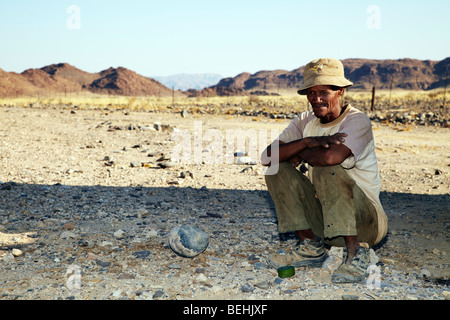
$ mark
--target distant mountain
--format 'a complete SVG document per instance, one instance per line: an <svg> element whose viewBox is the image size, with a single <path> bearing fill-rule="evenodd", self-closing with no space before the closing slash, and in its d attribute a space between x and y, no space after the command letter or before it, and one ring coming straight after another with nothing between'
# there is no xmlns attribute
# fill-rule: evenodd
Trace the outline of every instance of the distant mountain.
<svg viewBox="0 0 450 320"><path fill-rule="evenodd" d="M211 73L204 74L177 74L169 76L160 76L152 77L156 80L160 82L164 85L169 88L173 88L176 90L180 90L185 91L191 89L195 89L200 90L218 83L222 79L222 75Z"/></svg>
<svg viewBox="0 0 450 320"><path fill-rule="evenodd" d="M20 74L12 72L6 72L0 69L0 96L12 96L74 92L87 91L102 94L106 94L130 96L167 96L172 94L172 90L153 79L140 75L135 72L122 67L112 68L96 73L88 73L66 63L52 64L39 69L28 69Z"/></svg>
<svg viewBox="0 0 450 320"><path fill-rule="evenodd" d="M358 89L369 90L374 86L378 89L383 89L396 88L418 90L427 90L445 86L446 71L450 69L450 57L440 61L421 60L411 59L385 60L353 59L348 59L342 60L344 67L346 77L354 83L353 90ZM303 76L304 66L290 71L284 70L262 71L252 74L245 72L234 77L222 79L219 83L204 89L200 91L190 90L189 95L194 96L228 95L257 94L276 94L280 92L292 91L293 93L303 82Z"/></svg>

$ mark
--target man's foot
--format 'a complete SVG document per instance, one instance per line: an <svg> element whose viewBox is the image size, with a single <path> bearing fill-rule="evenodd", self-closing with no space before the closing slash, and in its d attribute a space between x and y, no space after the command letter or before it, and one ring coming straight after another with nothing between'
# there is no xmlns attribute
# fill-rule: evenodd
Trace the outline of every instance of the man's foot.
<svg viewBox="0 0 450 320"><path fill-rule="evenodd" d="M335 283L350 283L359 282L365 279L368 275L367 270L370 265L369 249L362 247L360 247L355 257L348 263L344 262L335 270L331 277L331 281ZM347 259L344 257L344 261Z"/></svg>
<svg viewBox="0 0 450 320"><path fill-rule="evenodd" d="M267 262L269 267L276 268L289 265L295 267L321 267L327 256L326 252L324 248L324 244L322 240L315 242L306 238L305 240L299 243L298 247L292 250L286 254L280 254L276 253L272 254L267 257Z"/></svg>

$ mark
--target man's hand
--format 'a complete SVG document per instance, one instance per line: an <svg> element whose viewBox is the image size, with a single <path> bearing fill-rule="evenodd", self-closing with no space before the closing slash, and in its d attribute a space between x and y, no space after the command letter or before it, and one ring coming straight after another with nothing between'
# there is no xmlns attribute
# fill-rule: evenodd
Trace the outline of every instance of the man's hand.
<svg viewBox="0 0 450 320"><path fill-rule="evenodd" d="M321 146L326 149L330 147L331 144L335 144L338 145L344 142L345 142L344 136L345 137L348 135L344 133L336 133L330 136L329 136L307 137L303 139L306 140L308 149Z"/></svg>
<svg viewBox="0 0 450 320"><path fill-rule="evenodd" d="M296 166L303 160L312 165L321 166L340 164L351 152L343 143L347 134L343 133L337 133L331 136L308 137L286 143L281 141L277 141L268 146L262 155L261 163L266 166L271 166L272 144L277 143L278 154L276 158L277 162L289 161L292 165Z"/></svg>
<svg viewBox="0 0 450 320"><path fill-rule="evenodd" d="M296 155L292 157L287 161L294 167L296 167L302 162L302 158L300 156Z"/></svg>

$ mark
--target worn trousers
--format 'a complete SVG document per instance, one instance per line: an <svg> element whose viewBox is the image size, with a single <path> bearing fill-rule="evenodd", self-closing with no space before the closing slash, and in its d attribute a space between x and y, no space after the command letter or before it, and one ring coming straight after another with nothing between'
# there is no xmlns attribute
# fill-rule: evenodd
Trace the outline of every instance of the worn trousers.
<svg viewBox="0 0 450 320"><path fill-rule="evenodd" d="M278 220L278 229L280 233L311 229L314 234L324 240L327 244L335 246L345 246L344 236L357 236L360 242L366 242L369 246L373 245L377 237L378 228L377 221L377 214L374 206L362 190L341 166L314 167L312 171L312 180L314 184L303 174L287 162L281 162L276 174L265 176L267 186L274 203Z"/></svg>

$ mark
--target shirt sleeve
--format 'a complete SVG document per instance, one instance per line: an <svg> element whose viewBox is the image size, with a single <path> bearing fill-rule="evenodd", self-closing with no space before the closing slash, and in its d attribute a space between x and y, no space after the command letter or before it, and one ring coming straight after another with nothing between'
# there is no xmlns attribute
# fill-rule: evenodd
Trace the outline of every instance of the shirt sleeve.
<svg viewBox="0 0 450 320"><path fill-rule="evenodd" d="M362 112L358 112L353 114L348 115L341 125L339 132L348 134L346 135L344 144L351 150L353 155L357 161L367 144L373 139L373 135L371 123L369 118Z"/></svg>
<svg viewBox="0 0 450 320"><path fill-rule="evenodd" d="M294 118L279 136L277 140L287 143L293 141L303 138L303 131L307 123L311 120L312 112L308 111L309 112L304 112Z"/></svg>

